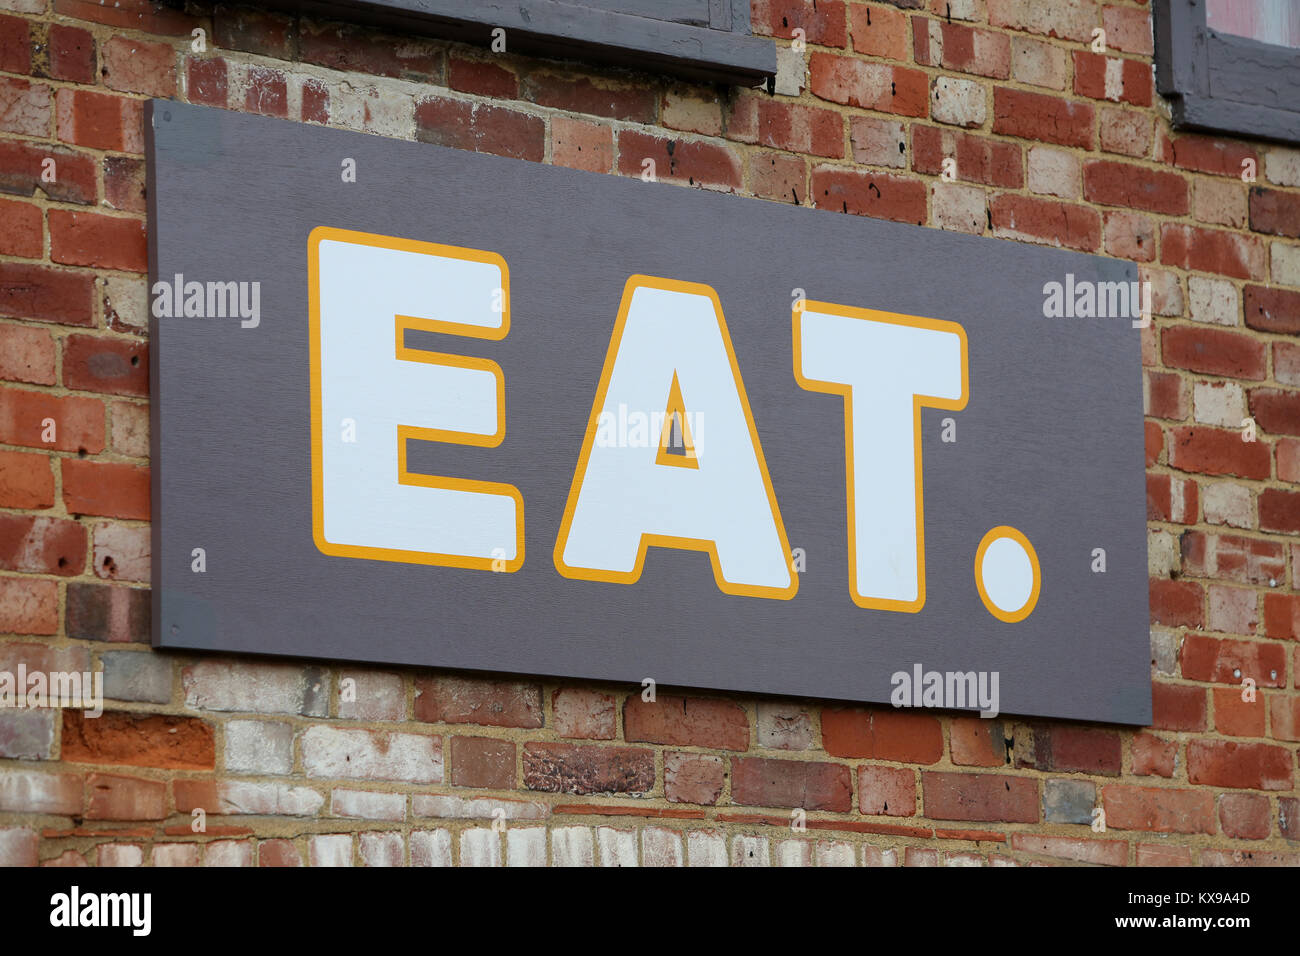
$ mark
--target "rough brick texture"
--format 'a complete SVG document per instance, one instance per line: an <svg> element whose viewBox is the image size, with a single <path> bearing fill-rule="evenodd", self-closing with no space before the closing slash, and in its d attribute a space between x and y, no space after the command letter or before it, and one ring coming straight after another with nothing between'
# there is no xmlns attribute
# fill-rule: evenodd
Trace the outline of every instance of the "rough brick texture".
<svg viewBox="0 0 1300 956"><path fill-rule="evenodd" d="M1151 5L1140 0L751 0L755 34L775 40L784 66L772 92L718 87L225 4L10 0L0 25L0 666L104 671L105 713L0 710L0 863L68 865L976 864L1162 865L1300 863L1300 593L1300 153L1279 144L1174 131L1153 84ZM152 95L616 175L640 176L648 158L666 183L1134 260L1152 285L1154 321L1139 337L1144 369L1151 634L1153 720L1151 728L1124 728L675 690L646 702L638 685L154 653L150 648L149 364L143 102ZM194 808L211 815L206 834L189 828ZM196 26L208 32L206 52L189 47ZM1107 52L1092 51L1093 29L1106 29ZM1090 829L1095 807L1106 812L1106 833ZM789 831L800 810L813 834ZM780 252L757 236L756 256Z"/></svg>

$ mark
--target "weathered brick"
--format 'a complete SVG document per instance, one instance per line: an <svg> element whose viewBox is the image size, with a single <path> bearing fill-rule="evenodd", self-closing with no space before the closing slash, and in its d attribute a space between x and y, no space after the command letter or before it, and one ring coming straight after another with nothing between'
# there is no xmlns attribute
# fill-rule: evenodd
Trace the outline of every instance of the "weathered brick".
<svg viewBox="0 0 1300 956"><path fill-rule="evenodd" d="M503 727L536 728L542 726L543 712L540 685L529 683L495 681L445 676L432 676L415 679L415 720L432 723L463 723Z"/></svg>
<svg viewBox="0 0 1300 956"><path fill-rule="evenodd" d="M1188 778L1191 783L1222 787L1268 790L1287 790L1293 787L1294 756L1287 748L1268 744L1198 739L1189 741L1187 750Z"/></svg>
<svg viewBox="0 0 1300 956"><path fill-rule="evenodd" d="M731 750L748 750L750 736L748 714L738 704L729 701L659 695L654 702L647 702L634 693L626 700L623 713L624 737L628 742L647 742L680 746L695 746Z"/></svg>
<svg viewBox="0 0 1300 956"><path fill-rule="evenodd" d="M1039 797L1037 781L1032 778L1002 774L977 774L922 771L923 812L927 818L939 820L987 821L1034 823L1039 820Z"/></svg>
<svg viewBox="0 0 1300 956"><path fill-rule="evenodd" d="M525 745L523 756L524 784L531 790L580 794L605 793L642 793L652 789L655 781L654 751L642 748L586 746L538 742Z"/></svg>
<svg viewBox="0 0 1300 956"><path fill-rule="evenodd" d="M203 770L215 769L214 729L211 724L195 718L167 715L106 711L97 718L88 718L79 710L66 709L62 714L62 758L71 762Z"/></svg>

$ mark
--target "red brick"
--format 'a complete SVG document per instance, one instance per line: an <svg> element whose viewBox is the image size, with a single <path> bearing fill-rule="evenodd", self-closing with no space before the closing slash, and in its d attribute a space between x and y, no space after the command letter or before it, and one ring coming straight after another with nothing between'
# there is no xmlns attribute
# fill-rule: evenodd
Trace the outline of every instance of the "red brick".
<svg viewBox="0 0 1300 956"><path fill-rule="evenodd" d="M65 17L170 36L188 36L193 28L202 25L203 21L155 0L114 0L111 5L95 0L54 0L53 7L54 12Z"/></svg>
<svg viewBox="0 0 1300 956"><path fill-rule="evenodd" d="M32 44L28 21L17 16L0 15L0 72L27 74L32 72L31 56Z"/></svg>
<svg viewBox="0 0 1300 956"><path fill-rule="evenodd" d="M1261 491L1258 499L1259 515L1259 526L1261 531L1294 534L1300 533L1300 493L1273 488L1267 488Z"/></svg>
<svg viewBox="0 0 1300 956"><path fill-rule="evenodd" d="M1193 866L1190 847L1169 846L1164 844L1147 844L1139 843L1137 847L1137 865L1150 867L1183 866L1188 867Z"/></svg>
<svg viewBox="0 0 1300 956"><path fill-rule="evenodd" d="M1188 190L1185 180L1177 174L1150 169L1132 164L1103 160L1085 162L1083 170L1084 196L1088 201L1106 205L1130 207L1175 216L1185 215L1189 208Z"/></svg>
<svg viewBox="0 0 1300 956"><path fill-rule="evenodd" d="M1180 470L1210 475L1231 475L1259 480L1269 479L1271 472L1271 458L1269 445L1264 442L1243 441L1242 432L1201 426L1172 427L1169 462L1171 466Z"/></svg>
<svg viewBox="0 0 1300 956"><path fill-rule="evenodd" d="M832 110L784 103L755 95L738 97L727 130L728 137L738 141L831 158L844 157L844 133L843 116Z"/></svg>
<svg viewBox="0 0 1300 956"><path fill-rule="evenodd" d="M1215 729L1224 736L1255 737L1263 737L1265 729L1265 705L1262 697L1257 696L1253 701L1243 701L1241 687L1231 686L1224 688L1214 688L1212 692L1214 701Z"/></svg>
<svg viewBox="0 0 1300 956"><path fill-rule="evenodd" d="M145 397L149 393L148 370L148 344L133 338L122 338L94 335L71 335L65 341L63 367L63 381L68 388L122 395Z"/></svg>
<svg viewBox="0 0 1300 956"><path fill-rule="evenodd" d="M1028 833L1017 833L1012 835L1012 848L1022 853L1048 856L1080 863L1114 866L1125 866L1128 858L1128 843L1118 840L1078 839L1069 837L1047 836Z"/></svg>
<svg viewBox="0 0 1300 956"><path fill-rule="evenodd" d="M1294 742L1300 741L1300 696L1286 696L1279 694L1270 694L1268 701L1271 735L1275 740Z"/></svg>
<svg viewBox="0 0 1300 956"><path fill-rule="evenodd" d="M1031 765L1045 771L1080 772L1101 775L1118 775L1122 769L1122 748L1119 735L1113 731L1075 726L1038 727L1034 734L1034 749L1032 765L1021 761L1025 758L1017 759L1017 766Z"/></svg>
<svg viewBox="0 0 1300 956"><path fill-rule="evenodd" d="M319 80L313 78L305 81L302 86L301 103L301 119L305 122L327 124L330 120L330 95L326 86Z"/></svg>
<svg viewBox="0 0 1300 956"><path fill-rule="evenodd" d="M827 754L838 757L885 760L908 763L933 764L943 756L944 742L942 727L938 719L930 715L902 713L892 709L825 708L822 712L823 748Z"/></svg>
<svg viewBox="0 0 1300 956"><path fill-rule="evenodd" d="M578 688L561 688L552 693L553 730L561 737L591 739L613 739L616 735L617 714L614 696L596 691Z"/></svg>
<svg viewBox="0 0 1300 956"><path fill-rule="evenodd" d="M1101 239L1101 216L1090 207L1016 195L1002 194L995 197L990 205L991 217L996 235L1056 245L1083 251L1094 251L1099 248Z"/></svg>
<svg viewBox="0 0 1300 956"><path fill-rule="evenodd" d="M1153 93L1153 79L1150 63L1140 60L1114 58L1086 51L1074 51L1074 93L1078 95L1100 100L1108 100L1146 107L1151 106ZM1113 62L1120 62L1120 89L1116 96L1110 96L1107 87L1107 76L1109 65Z"/></svg>
<svg viewBox="0 0 1300 956"><path fill-rule="evenodd" d="M1148 468L1158 462L1164 449L1164 433L1159 423L1148 421L1144 423L1144 441L1145 463Z"/></svg>
<svg viewBox="0 0 1300 956"><path fill-rule="evenodd" d="M104 408L102 401L89 398L56 396L48 393L6 388L0 390L0 442L58 451L84 451L89 454L97 454L105 447ZM47 418L54 421L54 442L45 442L42 437L47 427L44 423Z"/></svg>
<svg viewBox="0 0 1300 956"><path fill-rule="evenodd" d="M1216 175L1239 178L1243 170L1243 161L1247 159L1253 160L1257 168L1262 165L1256 147L1238 140L1222 140L1205 136L1192 135L1178 137L1174 139L1163 138L1160 145L1161 159L1183 169Z"/></svg>
<svg viewBox="0 0 1300 956"><path fill-rule="evenodd" d="M993 132L1002 134L1070 146L1090 148L1094 137L1094 110L1090 104L1064 100L1057 96L1033 93L998 86L994 91L994 114Z"/></svg>
<svg viewBox="0 0 1300 956"><path fill-rule="evenodd" d="M519 95L519 79L512 70L487 60L469 59L454 53L448 60L448 84L453 90L500 99L517 99Z"/></svg>
<svg viewBox="0 0 1300 956"><path fill-rule="evenodd" d="M284 60L296 59L298 55L298 20L293 17L248 7L220 5L215 9L213 17L213 42L219 48L247 52Z"/></svg>
<svg viewBox="0 0 1300 956"><path fill-rule="evenodd" d="M731 148L706 142L675 139L649 135L636 130L623 130L618 135L619 162L618 171L623 175L640 177L643 172L643 162L647 157L655 162L655 178L699 185L719 186L734 190L741 187L741 168L740 159Z"/></svg>
<svg viewBox="0 0 1300 956"><path fill-rule="evenodd" d="M1300 840L1300 798L1279 798L1279 827L1282 837L1292 841Z"/></svg>
<svg viewBox="0 0 1300 956"><path fill-rule="evenodd" d="M1300 194L1262 188L1257 186L1251 189L1249 201L1250 226L1253 231L1295 238L1300 237Z"/></svg>
<svg viewBox="0 0 1300 956"><path fill-rule="evenodd" d="M1215 273L1242 279L1263 279L1266 258L1264 247L1258 239L1234 233L1176 224L1166 224L1161 227L1161 263L1192 270Z"/></svg>
<svg viewBox="0 0 1300 956"><path fill-rule="evenodd" d="M66 630L68 638L122 643L144 643L150 640L150 594L148 590L109 585L70 582L67 586L66 607Z"/></svg>
<svg viewBox="0 0 1300 956"><path fill-rule="evenodd" d="M852 27L852 42L854 52L904 62L910 58L907 43L907 16L901 12L882 6L867 6L863 4L854 4L849 8Z"/></svg>
<svg viewBox="0 0 1300 956"><path fill-rule="evenodd" d="M284 73L273 69L253 66L248 69L244 108L249 112L278 117L287 117L287 81Z"/></svg>
<svg viewBox="0 0 1300 956"><path fill-rule="evenodd" d="M657 106L657 97L654 90L644 85L633 85L604 81L598 83L587 77L561 74L537 70L526 77L523 93L526 98L540 105L573 112L645 124L654 123Z"/></svg>
<svg viewBox="0 0 1300 956"><path fill-rule="evenodd" d="M939 66L946 70L964 72L997 79L1007 79L1010 73L1011 47L1010 38L1005 34L970 27L949 21L930 20L921 16L912 16L915 61L921 65ZM857 33L855 24L854 37L856 47ZM905 55L894 58L906 60Z"/></svg>
<svg viewBox="0 0 1300 956"><path fill-rule="evenodd" d="M49 224L51 240L51 260L60 263L139 272L147 271L147 251L145 225L143 220L113 217L92 213L50 209Z"/></svg>
<svg viewBox="0 0 1300 956"><path fill-rule="evenodd" d="M303 865L301 855L292 841L285 839L262 840L258 845L258 867L295 867Z"/></svg>
<svg viewBox="0 0 1300 956"><path fill-rule="evenodd" d="M54 200L83 204L94 204L97 198L96 161L90 157L64 148L19 142L0 142L0 192L26 197L34 197L39 192ZM45 181L42 177L48 168L53 177L53 181ZM54 161L52 165L45 165L46 159Z"/></svg>
<svg viewBox="0 0 1300 956"><path fill-rule="evenodd" d="M95 81L96 47L93 35L88 31L77 27L60 24L51 24L48 30L48 63L51 77L85 85L93 85Z"/></svg>
<svg viewBox="0 0 1300 956"><path fill-rule="evenodd" d="M1116 257L1139 262L1149 262L1155 259L1155 223L1151 218L1124 211L1107 211L1104 215L1103 237L1106 252Z"/></svg>
<svg viewBox="0 0 1300 956"><path fill-rule="evenodd" d="M896 768L876 766L863 766L858 769L859 812L865 814L895 816L913 816L916 811L916 786L915 771L910 768Z"/></svg>
<svg viewBox="0 0 1300 956"><path fill-rule="evenodd" d="M228 99L228 68L226 60L220 57L202 57L190 56L186 60L188 100L192 103L226 108Z"/></svg>
<svg viewBox="0 0 1300 956"><path fill-rule="evenodd" d="M1283 546L1275 542L1230 535L1217 535L1188 531L1182 535L1181 546L1184 573L1195 577L1215 577L1247 584L1262 586L1285 579L1286 566Z"/></svg>
<svg viewBox="0 0 1300 956"><path fill-rule="evenodd" d="M1168 326L1163 331L1161 339L1163 361L1168 367L1182 368L1201 373L1243 379L1261 380L1267 377L1267 344L1247 334L1199 326ZM1241 435L1236 433L1237 440L1241 442Z"/></svg>
<svg viewBox="0 0 1300 956"><path fill-rule="evenodd" d="M1020 146L960 131L913 124L912 129L912 166L915 171L931 175L942 175L944 159L956 159L955 177L962 181L1009 188L1021 188L1024 184L1022 150Z"/></svg>
<svg viewBox="0 0 1300 956"><path fill-rule="evenodd" d="M97 718L88 718L79 710L65 709L62 713L61 755L63 760L70 762L204 770L215 769L214 726L197 718L168 715L106 711Z"/></svg>
<svg viewBox="0 0 1300 956"><path fill-rule="evenodd" d="M591 746L536 742L525 745L523 755L524 785L531 790L580 794L607 793L644 793L654 788L656 774L654 752L650 749L627 747Z"/></svg>
<svg viewBox="0 0 1300 956"><path fill-rule="evenodd" d="M1127 785L1112 784L1102 788L1102 801L1108 828L1171 833L1215 833L1214 796L1209 792L1167 788L1146 788Z"/></svg>
<svg viewBox="0 0 1300 956"><path fill-rule="evenodd" d="M1197 739L1188 742L1188 778L1191 783L1222 787L1263 790L1290 790L1293 786L1294 761L1291 751L1284 747L1269 744Z"/></svg>
<svg viewBox="0 0 1300 956"><path fill-rule="evenodd" d="M125 125L127 102L125 98L108 93L64 88L58 91L56 99L58 136L65 142L102 149L122 150L126 142Z"/></svg>
<svg viewBox="0 0 1300 956"><path fill-rule="evenodd" d="M176 91L176 50L168 43L151 43L119 36L111 38L102 48L101 73L104 84L111 89L165 98L174 96Z"/></svg>
<svg viewBox="0 0 1300 956"><path fill-rule="evenodd" d="M121 463L103 462L66 458L62 460L63 494L64 503L70 513L148 520L150 516L150 472L148 467Z"/></svg>
<svg viewBox="0 0 1300 956"><path fill-rule="evenodd" d="M1206 691L1203 687L1153 682L1152 687L1153 715L1151 726L1156 729L1198 732L1208 728Z"/></svg>
<svg viewBox="0 0 1300 956"><path fill-rule="evenodd" d="M755 34L792 39L795 28L804 30L806 43L843 48L847 41L846 31L845 4L839 0L754 0L752 7L752 27Z"/></svg>
<svg viewBox="0 0 1300 956"><path fill-rule="evenodd" d="M722 791L726 777L723 759L717 755L670 751L664 753L664 794L667 801L709 805L716 804Z"/></svg>
<svg viewBox="0 0 1300 956"><path fill-rule="evenodd" d="M1264 629L1268 637L1278 639L1295 640L1300 639L1300 595L1294 594L1270 592L1264 595Z"/></svg>
<svg viewBox="0 0 1300 956"><path fill-rule="evenodd" d="M54 498L54 481L49 458L44 455L0 450L0 507L28 509L40 509L52 506Z"/></svg>
<svg viewBox="0 0 1300 956"><path fill-rule="evenodd" d="M752 193L757 197L801 204L807 197L807 163L802 157L786 155L778 152L765 151L752 153L749 158L749 173L748 180Z"/></svg>
<svg viewBox="0 0 1300 956"><path fill-rule="evenodd" d="M1219 801L1219 818L1225 836L1241 839L1266 839L1269 835L1271 827L1271 810L1268 798L1262 795L1250 794L1223 794Z"/></svg>
<svg viewBox="0 0 1300 956"><path fill-rule="evenodd" d="M985 767L1002 766L1007 763L1005 732L1000 721L980 718L953 717L950 726L951 761L956 765Z"/></svg>
<svg viewBox="0 0 1300 956"><path fill-rule="evenodd" d="M302 60L342 71L394 77L415 81L427 81L435 79L440 71L441 58L431 43L414 41L410 35L401 37L385 35L361 26L300 20L297 29L298 53ZM245 31L245 35L256 37L259 44L274 47L281 39L292 48L292 27L285 29L272 20L269 29L255 25ZM265 55L286 59L281 53L268 50Z"/></svg>
<svg viewBox="0 0 1300 956"><path fill-rule="evenodd" d="M416 137L419 141L540 162L544 156L545 138L545 124L541 118L494 106L435 97L419 101L416 106Z"/></svg>
<svg viewBox="0 0 1300 956"><path fill-rule="evenodd" d="M1244 290L1243 309L1245 323L1248 327L1262 331L1286 334L1300 334L1300 292L1276 288L1247 285Z"/></svg>
<svg viewBox="0 0 1300 956"><path fill-rule="evenodd" d="M44 83L33 83L23 79L0 77L0 132L45 138L50 135L51 105L51 87Z"/></svg>
<svg viewBox="0 0 1300 956"><path fill-rule="evenodd" d="M1132 774L1142 776L1159 776L1171 779L1175 771L1178 746L1175 741L1168 741L1151 734L1139 733L1134 735L1131 745L1133 763ZM1201 693L1202 705L1205 696Z"/></svg>
<svg viewBox="0 0 1300 956"><path fill-rule="evenodd" d="M59 616L58 601L58 586L54 581L26 578L0 577L0 632L18 634L53 635L58 629Z"/></svg>
<svg viewBox="0 0 1300 956"><path fill-rule="evenodd" d="M476 724L488 726L533 728L542 727L541 687L535 684L442 676L419 678L415 681L415 719L422 722L439 723Z"/></svg>
<svg viewBox="0 0 1300 956"><path fill-rule="evenodd" d="M1149 598L1152 623L1168 626L1201 627L1204 619L1204 594L1201 586L1193 582L1177 580L1152 579L1149 584Z"/></svg>
<svg viewBox="0 0 1300 956"><path fill-rule="evenodd" d="M813 53L809 62L809 89L815 96L828 101L850 106L914 117L928 116L929 100L928 77L921 71L824 53Z"/></svg>
<svg viewBox="0 0 1300 956"><path fill-rule="evenodd" d="M0 569L5 570L71 576L78 576L85 570L87 541L85 528L76 522L63 519L24 515L0 514Z"/></svg>
<svg viewBox="0 0 1300 956"><path fill-rule="evenodd" d="M811 192L816 207L895 221L922 224L926 217L926 189L923 182L879 172L861 172L837 166L818 166L812 171Z"/></svg>
<svg viewBox="0 0 1300 956"><path fill-rule="evenodd" d="M1172 522L1182 524L1195 524L1198 518L1199 492L1195 481L1177 478L1166 474L1148 474L1146 478L1147 484L1147 520Z"/></svg>
<svg viewBox="0 0 1300 956"><path fill-rule="evenodd" d="M808 761L782 760L752 757L732 759L732 802L740 805L784 807L845 812L851 809L852 782L849 768L842 764Z"/></svg>
<svg viewBox="0 0 1300 956"><path fill-rule="evenodd" d="M647 702L634 693L624 702L624 740L741 751L748 749L750 736L748 715L740 705L731 701L659 695L655 702Z"/></svg>
<svg viewBox="0 0 1300 956"><path fill-rule="evenodd" d="M55 351L53 338L47 330L19 325L0 325L0 380L48 385L55 384ZM0 215L2 215L4 204L0 202Z"/></svg>
<svg viewBox="0 0 1300 956"><path fill-rule="evenodd" d="M104 159L104 198L107 205L119 210L142 213L146 211L146 168L144 160L129 157L109 156Z"/></svg>
<svg viewBox="0 0 1300 956"><path fill-rule="evenodd" d="M0 233L0 255L38 259L44 255L44 223L41 208L24 202L0 200L0 219L4 224L4 231Z"/></svg>
<svg viewBox="0 0 1300 956"><path fill-rule="evenodd" d="M613 132L609 127L561 116L556 116L551 119L552 162L557 165L603 173L611 171L613 160Z"/></svg>
<svg viewBox="0 0 1300 956"><path fill-rule="evenodd" d="M1035 823L1039 821L1039 790L1037 781L1032 778L991 773L979 774L922 771L923 809L925 818L937 820L989 821Z"/></svg>
<svg viewBox="0 0 1300 956"><path fill-rule="evenodd" d="M1184 641L1181 656L1183 678L1192 680L1228 684L1240 689L1242 678L1252 678L1258 687L1284 687L1286 679L1286 651L1284 645L1225 639L1189 634Z"/></svg>
<svg viewBox="0 0 1300 956"><path fill-rule="evenodd" d="M104 773L93 773L88 776L88 804L85 820L160 820L166 817L166 803L165 784L157 781Z"/></svg>
<svg viewBox="0 0 1300 956"><path fill-rule="evenodd" d="M450 742L450 781L453 786L503 790L514 789L516 785L515 758L516 748L514 743L493 738L473 737L451 737Z"/></svg>

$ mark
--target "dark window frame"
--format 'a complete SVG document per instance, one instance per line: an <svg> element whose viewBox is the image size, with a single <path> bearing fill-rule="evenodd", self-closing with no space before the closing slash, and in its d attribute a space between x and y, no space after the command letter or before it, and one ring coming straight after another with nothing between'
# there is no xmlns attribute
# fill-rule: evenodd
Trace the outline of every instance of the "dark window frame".
<svg viewBox="0 0 1300 956"><path fill-rule="evenodd" d="M1221 33L1207 26L1206 0L1157 0L1154 4L1157 90L1169 99L1175 128L1202 131L1295 143L1300 142L1300 50Z"/></svg>
<svg viewBox="0 0 1300 956"><path fill-rule="evenodd" d="M494 28L504 28L508 51L553 58L591 61L614 66L672 75L691 80L736 85L757 85L776 73L775 41L750 34L749 0L273 0L273 5L296 13L490 46Z"/></svg>

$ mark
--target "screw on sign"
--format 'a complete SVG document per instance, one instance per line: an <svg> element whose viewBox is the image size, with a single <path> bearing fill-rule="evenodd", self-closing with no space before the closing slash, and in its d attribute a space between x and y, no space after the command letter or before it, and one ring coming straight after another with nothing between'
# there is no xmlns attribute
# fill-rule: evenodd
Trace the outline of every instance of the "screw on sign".
<svg viewBox="0 0 1300 956"><path fill-rule="evenodd" d="M500 365L484 358L407 348L403 333L414 328L478 340L503 340L510 331L509 266L495 253L319 226L309 237L311 351L313 532L317 548L331 555L508 572L524 566L525 499L513 484L410 473L405 454L407 437L495 449L505 437L507 386ZM632 584L640 578L649 546L707 552L717 586L723 593L781 600L795 596L799 579L719 298L708 285L634 274L626 282L551 559L565 578ZM921 443L921 407L961 410L969 398L967 333L956 323L798 298L792 311L793 379L798 388L844 396L849 593L858 607L915 613L925 604L925 547ZM1041 569L1033 546L1021 531L1004 524L987 531L973 559L976 589L989 612L1003 622L1021 622L1033 612L1041 587ZM649 444L612 439L607 430L630 408L647 410L663 426ZM348 442L327 422L356 421ZM436 290L440 316L423 315Z"/></svg>

